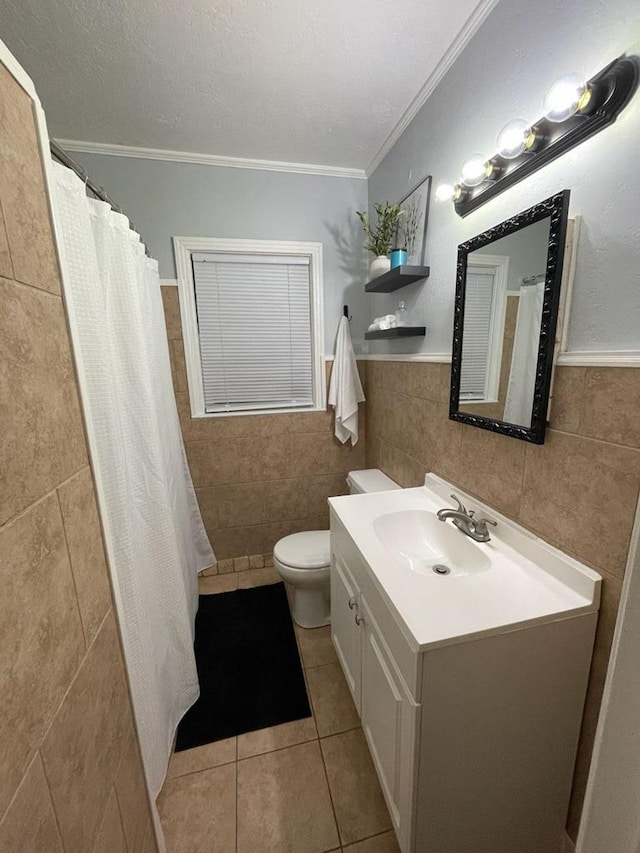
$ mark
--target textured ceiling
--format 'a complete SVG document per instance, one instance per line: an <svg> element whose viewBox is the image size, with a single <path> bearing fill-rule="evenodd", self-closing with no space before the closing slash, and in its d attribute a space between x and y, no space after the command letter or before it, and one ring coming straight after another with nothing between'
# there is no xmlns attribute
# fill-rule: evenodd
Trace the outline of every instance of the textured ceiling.
<svg viewBox="0 0 640 853"><path fill-rule="evenodd" d="M471 0L189 0L0 0L0 36L32 77L46 111L51 135L62 138L229 156L366 168L478 6L487 4Z"/></svg>

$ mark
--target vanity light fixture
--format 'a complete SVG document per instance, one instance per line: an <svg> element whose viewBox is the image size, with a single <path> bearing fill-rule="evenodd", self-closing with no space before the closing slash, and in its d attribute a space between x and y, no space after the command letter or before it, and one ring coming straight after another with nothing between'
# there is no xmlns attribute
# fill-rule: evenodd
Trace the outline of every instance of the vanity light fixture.
<svg viewBox="0 0 640 853"><path fill-rule="evenodd" d="M500 132L497 139L498 151L499 156L507 160L511 160L521 155L527 148L527 143L532 135L531 128L527 122L521 119L514 119L506 124Z"/></svg>
<svg viewBox="0 0 640 853"><path fill-rule="evenodd" d="M640 58L624 55L614 60L586 82L577 74L570 74L560 78L552 85L544 99L543 116L535 122L515 119L507 123L499 133L497 142L498 152L488 159L480 154L473 155L463 166L460 180L449 197L453 201L456 212L463 217L503 191L549 163L615 121L636 91L640 77ZM445 200L444 189L442 195L436 191L438 200Z"/></svg>
<svg viewBox="0 0 640 853"><path fill-rule="evenodd" d="M487 177L487 158L481 154L474 154L470 159L465 162L462 168L460 182L467 187L475 187L480 185Z"/></svg>
<svg viewBox="0 0 640 853"><path fill-rule="evenodd" d="M441 183L436 189L435 194L436 200L440 202L444 202L451 201L454 197L455 188L451 185L447 183Z"/></svg>
<svg viewBox="0 0 640 853"><path fill-rule="evenodd" d="M592 90L580 78L578 74L570 74L562 77L555 82L549 90L543 102L544 117L551 122L556 123L563 122L578 112L585 111L591 100Z"/></svg>

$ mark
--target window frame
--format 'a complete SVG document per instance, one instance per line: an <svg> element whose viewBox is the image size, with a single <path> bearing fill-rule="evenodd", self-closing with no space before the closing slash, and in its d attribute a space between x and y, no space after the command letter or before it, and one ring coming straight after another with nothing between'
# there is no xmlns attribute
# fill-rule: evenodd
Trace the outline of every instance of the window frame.
<svg viewBox="0 0 640 853"><path fill-rule="evenodd" d="M326 411L326 385L324 361L323 263L323 244L314 242L282 241L204 237L184 237L174 236L173 239L189 398L192 418L209 418ZM313 391L313 403L312 407L267 408L244 411L220 412L206 412L205 405L193 271L191 255L200 252L227 254L284 255L305 257L309 259Z"/></svg>
<svg viewBox="0 0 640 853"><path fill-rule="evenodd" d="M500 375L504 342L504 331L510 260L509 256L488 254L476 252L467 267L480 267L493 270L493 282L492 303L488 339L488 349L486 363L485 386L482 398L461 398L461 402L473 405L480 403L498 403Z"/></svg>

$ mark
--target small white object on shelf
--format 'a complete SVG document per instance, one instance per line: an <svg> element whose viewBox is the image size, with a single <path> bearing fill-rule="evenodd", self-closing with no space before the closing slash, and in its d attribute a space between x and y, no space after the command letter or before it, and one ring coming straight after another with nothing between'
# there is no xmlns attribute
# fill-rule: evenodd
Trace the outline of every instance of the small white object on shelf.
<svg viewBox="0 0 640 853"><path fill-rule="evenodd" d="M409 325L408 322L408 314L405 302L401 300L395 313L396 325L404 327Z"/></svg>
<svg viewBox="0 0 640 853"><path fill-rule="evenodd" d="M373 323L368 326L368 331L386 330L394 328L398 325L396 315L394 314L389 314L374 319Z"/></svg>

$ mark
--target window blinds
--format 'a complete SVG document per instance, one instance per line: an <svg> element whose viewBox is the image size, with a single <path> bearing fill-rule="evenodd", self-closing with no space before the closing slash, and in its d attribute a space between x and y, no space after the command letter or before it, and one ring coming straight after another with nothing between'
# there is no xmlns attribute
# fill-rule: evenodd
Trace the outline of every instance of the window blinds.
<svg viewBox="0 0 640 853"><path fill-rule="evenodd" d="M488 367L494 283L494 273L477 268L473 269L469 267L467 271L465 295L464 326L462 352L462 364L460 382L460 399L469 401L487 399L487 371Z"/></svg>
<svg viewBox="0 0 640 853"><path fill-rule="evenodd" d="M192 257L205 405L206 412L245 411L280 408L303 408L313 406L313 378L310 269L308 257L201 253L194 253Z"/></svg>

